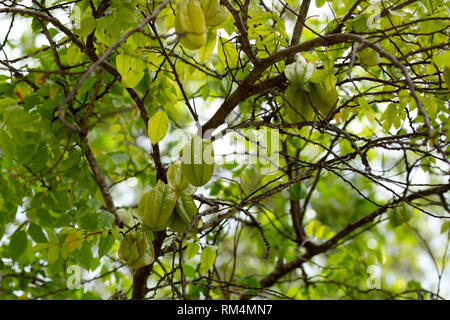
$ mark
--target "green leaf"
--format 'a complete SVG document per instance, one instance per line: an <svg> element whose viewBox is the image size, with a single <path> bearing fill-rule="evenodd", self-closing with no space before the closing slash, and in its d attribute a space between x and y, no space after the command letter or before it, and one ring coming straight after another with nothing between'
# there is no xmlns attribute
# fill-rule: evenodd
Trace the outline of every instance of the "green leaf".
<svg viewBox="0 0 450 320"><path fill-rule="evenodd" d="M91 16L87 16L81 20L80 29L80 34L82 37L86 37L93 32L96 26L96 22L95 18Z"/></svg>
<svg viewBox="0 0 450 320"><path fill-rule="evenodd" d="M215 30L209 30L207 34L206 44L198 50L198 52L199 58L201 63L204 63L209 58L213 51L216 45L217 37L217 31Z"/></svg>
<svg viewBox="0 0 450 320"><path fill-rule="evenodd" d="M363 14L359 13L354 19L350 19L345 23L347 26L347 27L352 29L356 32L364 32L368 29L367 22L368 16L367 14Z"/></svg>
<svg viewBox="0 0 450 320"><path fill-rule="evenodd" d="M359 97L358 100L360 114L358 114L358 115L361 120L363 115L364 116L372 123L376 122L375 121L375 115L374 111L369 105L365 97Z"/></svg>
<svg viewBox="0 0 450 320"><path fill-rule="evenodd" d="M354 149L353 148L349 140L345 139L343 139L339 144L340 147L340 151L342 155L345 155L349 153L353 152Z"/></svg>
<svg viewBox="0 0 450 320"><path fill-rule="evenodd" d="M81 267L87 270L90 270L92 266L93 256L91 247L85 240L80 250L78 250L77 255L77 257Z"/></svg>
<svg viewBox="0 0 450 320"><path fill-rule="evenodd" d="M121 85L126 88L135 88L139 83L144 76L144 72L141 71L129 70L124 77L122 77Z"/></svg>
<svg viewBox="0 0 450 320"><path fill-rule="evenodd" d="M115 219L112 213L111 213L107 211L101 211L97 216L98 223L97 227L100 229L108 229L113 227Z"/></svg>
<svg viewBox="0 0 450 320"><path fill-rule="evenodd" d="M413 216L412 210L404 203L398 207L394 208L390 214L389 215L389 222L391 226L395 228L409 221Z"/></svg>
<svg viewBox="0 0 450 320"><path fill-rule="evenodd" d="M79 63L83 56L83 54L80 50L75 44L71 44L67 50L66 57L67 60L71 65Z"/></svg>
<svg viewBox="0 0 450 320"><path fill-rule="evenodd" d="M320 239L329 239L333 237L334 236L334 232L324 225L318 221L316 220L312 220L307 226L305 230L307 236L311 236L316 237Z"/></svg>
<svg viewBox="0 0 450 320"><path fill-rule="evenodd" d="M200 293L203 292L204 292L204 288L201 286L191 285L193 286L190 286L188 294L188 297L196 299L199 299L200 297Z"/></svg>
<svg viewBox="0 0 450 320"><path fill-rule="evenodd" d="M15 154L16 147L14 142L4 131L0 131L0 146L5 155L9 157L9 158L13 158Z"/></svg>
<svg viewBox="0 0 450 320"><path fill-rule="evenodd" d="M40 21L37 17L35 17L32 19L31 28L34 32L37 32L41 30L42 29L42 25ZM43 20L43 24L46 25L46 24Z"/></svg>
<svg viewBox="0 0 450 320"><path fill-rule="evenodd" d="M148 123L148 134L152 144L156 144L157 143L163 139L167 133L169 126L169 120L167 115L164 111L160 111L156 113L150 118L150 119Z"/></svg>
<svg viewBox="0 0 450 320"><path fill-rule="evenodd" d="M117 13L119 20L126 23L133 23L134 21L134 13L131 9L124 6L120 6L117 12Z"/></svg>
<svg viewBox="0 0 450 320"><path fill-rule="evenodd" d="M194 278L195 276L195 270L192 266L185 264L183 264L183 270L185 277L190 278Z"/></svg>
<svg viewBox="0 0 450 320"><path fill-rule="evenodd" d="M190 259L194 257L199 251L200 250L200 246L196 243L194 242L190 242L187 246L186 251L186 255L188 259Z"/></svg>
<svg viewBox="0 0 450 320"><path fill-rule="evenodd" d="M317 8L321 8L326 2L326 0L315 0L315 4Z"/></svg>
<svg viewBox="0 0 450 320"><path fill-rule="evenodd" d="M433 60L436 65L441 66L450 67L450 50L449 50L444 53L433 57Z"/></svg>
<svg viewBox="0 0 450 320"><path fill-rule="evenodd" d="M9 245L9 252L10 256L13 260L17 260L26 250L28 245L27 236L24 230L16 230L12 236Z"/></svg>
<svg viewBox="0 0 450 320"><path fill-rule="evenodd" d="M112 234L108 234L107 236L102 238L99 242L98 247L98 257L100 258L107 254L113 245L115 241L115 239L113 235Z"/></svg>
<svg viewBox="0 0 450 320"><path fill-rule="evenodd" d="M200 260L201 265L200 270L203 273L207 272L213 265L215 261L216 256L216 252L210 247L208 246L203 249Z"/></svg>
<svg viewBox="0 0 450 320"><path fill-rule="evenodd" d="M31 253L35 253L43 250L49 248L50 244L50 243L46 242L48 243L38 243L34 245L31 251Z"/></svg>
<svg viewBox="0 0 450 320"><path fill-rule="evenodd" d="M120 234L119 230L118 230L115 228L114 227L111 231L111 233L115 240L120 240Z"/></svg>
<svg viewBox="0 0 450 320"><path fill-rule="evenodd" d="M388 105L388 106L384 112L381 117L381 121L383 122L383 127L387 132L391 127L394 124L395 128L399 128L401 124L401 120L400 119L398 110L396 105L392 103Z"/></svg>
<svg viewBox="0 0 450 320"><path fill-rule="evenodd" d="M19 106L12 106L14 107L9 107L0 111L3 115L3 120L9 128L21 128L29 127L31 122L33 122L33 118Z"/></svg>
<svg viewBox="0 0 450 320"><path fill-rule="evenodd" d="M116 56L116 66L118 71L121 75L123 77L127 74L130 69L129 57L127 55L123 54L120 54Z"/></svg>
<svg viewBox="0 0 450 320"><path fill-rule="evenodd" d="M30 223L30 225L28 229L28 233L33 240L37 243L44 243L48 242L48 240L46 236L42 230L41 227L34 223Z"/></svg>
<svg viewBox="0 0 450 320"><path fill-rule="evenodd" d="M48 255L47 257L49 265L54 263L58 260L59 256L59 249L58 244L54 244L48 248Z"/></svg>
<svg viewBox="0 0 450 320"><path fill-rule="evenodd" d="M229 66L231 68L235 67L239 59L239 55L233 43L234 42L229 41L225 38L221 37L219 37L218 50L218 54L220 59L224 64Z"/></svg>
<svg viewBox="0 0 450 320"><path fill-rule="evenodd" d="M1 109L17 105L17 101L14 99L7 97L6 98L0 99L0 107Z"/></svg>

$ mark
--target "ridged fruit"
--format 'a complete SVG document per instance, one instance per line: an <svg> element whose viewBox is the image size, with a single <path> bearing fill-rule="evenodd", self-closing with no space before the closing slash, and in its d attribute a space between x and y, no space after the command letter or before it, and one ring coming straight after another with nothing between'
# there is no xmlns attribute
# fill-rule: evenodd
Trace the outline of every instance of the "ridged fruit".
<svg viewBox="0 0 450 320"><path fill-rule="evenodd" d="M131 264L131 267L135 269L141 268L153 263L155 255L154 252L154 248L152 243L147 237L144 232L139 231L138 230L136 239L137 237L136 243L138 250L138 255L139 255L138 259Z"/></svg>
<svg viewBox="0 0 450 320"><path fill-rule="evenodd" d="M184 174L190 183L195 186L201 186L207 183L212 177L214 170L214 151L212 142L208 140L203 139L196 135L194 135L190 142L183 148L182 165L182 169Z"/></svg>
<svg viewBox="0 0 450 320"><path fill-rule="evenodd" d="M167 178L168 184L171 189L177 193L180 193L184 191L189 186L189 182L185 176L181 167L181 161L177 161L171 165L168 169L167 174Z"/></svg>
<svg viewBox="0 0 450 320"><path fill-rule="evenodd" d="M307 97L306 92L293 86L289 86L286 91L285 96L286 100L287 116L290 123L296 123L304 121L312 121L314 117L314 113L312 108L309 102Z"/></svg>
<svg viewBox="0 0 450 320"><path fill-rule="evenodd" d="M315 70L315 65L306 61L302 55L298 54L295 62L286 66L284 70L286 77L292 85L297 86L301 88L308 82Z"/></svg>
<svg viewBox="0 0 450 320"><path fill-rule="evenodd" d="M314 107L320 112L322 116L326 117L335 106L338 99L337 91L334 87L331 90L327 91L324 85L320 83L310 83L310 96Z"/></svg>
<svg viewBox="0 0 450 320"><path fill-rule="evenodd" d="M206 27L205 18L199 0L183 0L178 4L175 15L175 31L181 35L180 41L183 46L189 49L194 50L198 49L204 45L206 41Z"/></svg>
<svg viewBox="0 0 450 320"><path fill-rule="evenodd" d="M189 195L181 194L177 201L176 207L174 211L174 218L170 226L170 228L179 233L184 233L188 228L193 219L196 215L198 210L196 205L193 199ZM196 233L196 225L190 232Z"/></svg>
<svg viewBox="0 0 450 320"><path fill-rule="evenodd" d="M357 52L357 54L360 60L360 62L364 65L372 66L377 65L381 62L381 59L378 53L373 49L369 47Z"/></svg>
<svg viewBox="0 0 450 320"><path fill-rule="evenodd" d="M201 0L201 7L204 13L205 21L207 26L215 27L219 25L227 19L229 13L225 6L220 5L220 0Z"/></svg>
<svg viewBox="0 0 450 320"><path fill-rule="evenodd" d="M145 233L140 230L136 231L132 231L125 235L122 240L119 250L119 257L126 261L128 265L135 269L141 268L150 264L154 261L154 248L152 243L147 237Z"/></svg>
<svg viewBox="0 0 450 320"><path fill-rule="evenodd" d="M159 180L156 187L142 196L138 206L138 214L141 218L145 226L154 231L158 231L163 230L169 226L172 221L173 217L172 213L176 204L177 194L166 184L163 181Z"/></svg>
<svg viewBox="0 0 450 320"><path fill-rule="evenodd" d="M176 209L181 218L187 223L191 223L192 219L196 216L198 209L194 201L191 196L183 194L178 198L176 206Z"/></svg>
<svg viewBox="0 0 450 320"><path fill-rule="evenodd" d="M136 241L136 237L134 233L132 231L131 233L124 235L118 252L119 257L128 263L136 260L138 256L138 250L136 244L135 246Z"/></svg>

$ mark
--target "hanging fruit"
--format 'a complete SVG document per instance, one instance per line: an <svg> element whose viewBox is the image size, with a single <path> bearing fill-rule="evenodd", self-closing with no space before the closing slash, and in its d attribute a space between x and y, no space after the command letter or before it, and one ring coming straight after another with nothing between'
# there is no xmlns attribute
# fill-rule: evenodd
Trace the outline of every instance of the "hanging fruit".
<svg viewBox="0 0 450 320"><path fill-rule="evenodd" d="M314 113L312 108L308 100L306 92L293 86L289 86L286 91L286 100L287 116L290 123L296 123L304 121L312 121L314 117Z"/></svg>
<svg viewBox="0 0 450 320"><path fill-rule="evenodd" d="M174 218L170 226L170 228L179 233L184 233L188 228L193 219L196 215L198 210L196 205L192 197L188 195L183 194L178 198L174 214ZM191 231L192 233L196 233L197 226L193 226L195 227Z"/></svg>
<svg viewBox="0 0 450 320"><path fill-rule="evenodd" d="M178 4L175 15L175 30L181 36L180 41L183 46L189 49L194 50L201 48L206 43L206 27L205 18L199 0L183 0Z"/></svg>
<svg viewBox="0 0 450 320"><path fill-rule="evenodd" d="M118 252L119 257L125 261L130 264L136 260L138 256L138 250L136 245L135 244L136 240L136 236L133 232L129 232L131 233L124 235Z"/></svg>
<svg viewBox="0 0 450 320"><path fill-rule="evenodd" d="M182 192L189 187L189 182L185 176L182 169L180 161L177 161L171 165L168 169L167 174L167 179L169 187L178 194Z"/></svg>
<svg viewBox="0 0 450 320"><path fill-rule="evenodd" d="M212 177L214 170L214 151L212 142L208 140L203 139L196 135L194 135L190 142L183 148L182 163L182 170L188 181L193 185L198 187L206 184Z"/></svg>
<svg viewBox="0 0 450 320"><path fill-rule="evenodd" d="M301 88L305 87L304 86L310 79L315 70L315 65L306 61L301 54L296 54L296 60L294 63L290 64L285 67L284 72L286 77L292 85Z"/></svg>
<svg viewBox="0 0 450 320"><path fill-rule="evenodd" d="M220 0L201 0L201 7L203 11L205 19L206 25L211 27L215 27L219 25L227 19L229 13L225 6L220 5Z"/></svg>
<svg viewBox="0 0 450 320"><path fill-rule="evenodd" d="M177 194L166 184L163 181L159 180L156 187L142 196L138 206L138 214L141 218L145 226L154 231L158 231L163 230L169 226L173 218L172 212L176 204Z"/></svg>
<svg viewBox="0 0 450 320"><path fill-rule="evenodd" d="M310 97L314 107L320 112L323 117L326 117L336 105L338 98L337 92L336 88L332 88L331 90L327 91L325 87L322 83L310 83Z"/></svg>
<svg viewBox="0 0 450 320"><path fill-rule="evenodd" d="M118 253L120 258L126 261L128 265L135 269L141 268L151 264L154 260L154 248L152 243L147 237L145 233L140 230L136 231L132 231L124 235Z"/></svg>

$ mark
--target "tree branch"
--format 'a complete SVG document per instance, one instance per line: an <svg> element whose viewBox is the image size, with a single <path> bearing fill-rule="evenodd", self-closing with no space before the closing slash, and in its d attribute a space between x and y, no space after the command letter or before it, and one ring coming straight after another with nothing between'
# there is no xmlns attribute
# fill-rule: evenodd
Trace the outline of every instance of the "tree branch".
<svg viewBox="0 0 450 320"><path fill-rule="evenodd" d="M377 217L384 213L393 206L405 201L410 201L430 195L440 194L450 190L450 184L444 185L415 192L403 198L399 198L392 201L383 207L381 207L360 219L354 222L349 224L330 239L324 243L320 245L312 247L303 255L287 263L279 265L269 274L260 280L260 284L261 288L269 287L276 283L283 276L297 268L305 262L310 260L312 257L325 252L335 247L338 241L342 239L349 234L360 227L372 221Z"/></svg>
<svg viewBox="0 0 450 320"><path fill-rule="evenodd" d="M109 187L104 176L103 175L94 155L90 147L86 136L82 136L82 140L84 144L84 152L90 166L91 170L98 185L102 194L107 210L114 215L116 224L120 229L125 225L121 220L118 214L115 206L110 192Z"/></svg>

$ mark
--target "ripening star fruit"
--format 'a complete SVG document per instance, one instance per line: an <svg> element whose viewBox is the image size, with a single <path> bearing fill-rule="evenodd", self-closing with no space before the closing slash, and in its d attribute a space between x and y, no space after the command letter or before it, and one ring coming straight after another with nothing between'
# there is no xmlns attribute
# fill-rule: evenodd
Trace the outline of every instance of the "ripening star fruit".
<svg viewBox="0 0 450 320"><path fill-rule="evenodd" d="M160 231L166 229L172 221L173 217L172 213L176 204L177 198L177 194L166 184L159 179L156 187L143 195L138 205L138 214L146 227L154 231Z"/></svg>
<svg viewBox="0 0 450 320"><path fill-rule="evenodd" d="M362 64L370 66L378 65L381 61L381 59L378 53L373 49L369 47L357 52L357 54Z"/></svg>
<svg viewBox="0 0 450 320"><path fill-rule="evenodd" d="M214 151L212 142L209 140L203 139L195 134L189 143L183 148L182 163L182 169L185 176L191 184L198 187L206 184L212 177L214 170Z"/></svg>
<svg viewBox="0 0 450 320"><path fill-rule="evenodd" d="M182 165L181 161L177 161L168 168L167 173L167 181L170 188L178 194L192 194L196 192L197 188L191 184L189 182L185 176L182 169Z"/></svg>
<svg viewBox="0 0 450 320"><path fill-rule="evenodd" d="M119 257L124 260L128 263L130 264L135 261L138 257L138 249L136 245L135 246L136 241L136 237L134 233L130 232L129 234L124 235L118 252Z"/></svg>
<svg viewBox="0 0 450 320"><path fill-rule="evenodd" d="M331 90L327 91L325 87L322 83L310 83L310 97L314 107L320 112L323 117L326 117L335 106L337 102L338 98L337 92L336 88L332 88Z"/></svg>
<svg viewBox="0 0 450 320"><path fill-rule="evenodd" d="M201 48L206 43L206 27L205 18L199 0L182 0L177 7L175 15L175 31L181 35L180 41L183 46L189 49L194 50Z"/></svg>
<svg viewBox="0 0 450 320"><path fill-rule="evenodd" d="M220 0L201 0L201 7L203 11L206 25L211 27L215 27L219 25L227 19L229 13L225 6L220 5Z"/></svg>
<svg viewBox="0 0 450 320"><path fill-rule="evenodd" d="M168 184L171 189L177 193L180 193L188 187L189 183L182 170L180 161L177 161L174 163L168 168L167 175Z"/></svg>
<svg viewBox="0 0 450 320"><path fill-rule="evenodd" d="M135 269L141 268L150 264L154 261L154 248L152 243L147 237L145 233L140 230L136 231L132 231L124 235L118 253L119 257L126 261L128 265Z"/></svg>
<svg viewBox="0 0 450 320"><path fill-rule="evenodd" d="M178 198L174 213L174 218L170 226L171 229L179 233L184 233L188 228L193 219L197 214L198 209L194 201L190 195L183 194ZM191 231L192 233L196 233L197 227L198 226L194 226Z"/></svg>
<svg viewBox="0 0 450 320"><path fill-rule="evenodd" d="M286 77L292 85L298 87L303 88L304 86L310 79L315 70L315 65L306 61L301 54L296 54L296 60L294 63L290 64L285 67L284 72Z"/></svg>
<svg viewBox="0 0 450 320"><path fill-rule="evenodd" d="M309 102L305 91L293 86L289 86L286 91L286 100L287 116L290 123L298 123L304 121L312 121L314 117L314 113L312 108Z"/></svg>

